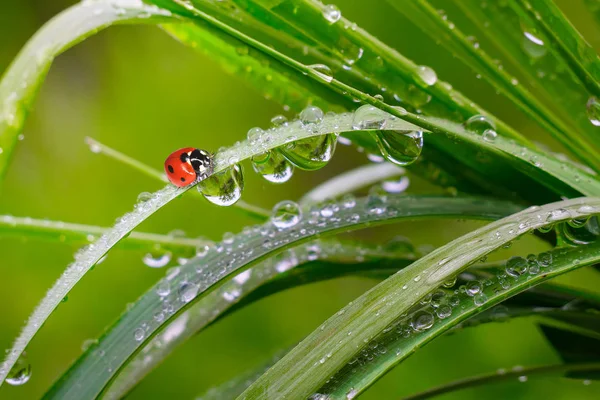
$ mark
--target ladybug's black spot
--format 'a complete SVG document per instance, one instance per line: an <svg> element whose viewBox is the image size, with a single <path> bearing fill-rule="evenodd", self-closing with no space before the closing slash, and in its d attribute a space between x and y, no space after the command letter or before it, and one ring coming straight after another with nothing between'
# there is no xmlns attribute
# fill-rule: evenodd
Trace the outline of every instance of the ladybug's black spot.
<svg viewBox="0 0 600 400"><path fill-rule="evenodd" d="M183 182L185 182L185 178L183 177L182 177L179 179Z"/></svg>
<svg viewBox="0 0 600 400"><path fill-rule="evenodd" d="M182 153L180 156L180 161L186 163L189 161L190 156L186 153Z"/></svg>
<svg viewBox="0 0 600 400"><path fill-rule="evenodd" d="M170 173L174 173L174 168L170 165L168 165L168 170Z"/></svg>

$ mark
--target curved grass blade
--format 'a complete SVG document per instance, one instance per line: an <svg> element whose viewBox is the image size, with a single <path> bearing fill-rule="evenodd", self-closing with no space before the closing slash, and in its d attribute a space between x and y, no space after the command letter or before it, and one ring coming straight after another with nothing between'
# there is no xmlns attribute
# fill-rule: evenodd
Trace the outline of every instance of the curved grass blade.
<svg viewBox="0 0 600 400"><path fill-rule="evenodd" d="M176 19L168 11L141 2L124 0L108 0L104 1L85 1L64 11L45 24L27 44L8 68L0 81L0 180L4 177L20 132L40 86L55 57L81 41L101 30L112 25L119 24L150 23L154 24Z"/></svg>
<svg viewBox="0 0 600 400"><path fill-rule="evenodd" d="M556 46L556 51L560 54L592 96L600 99L600 60L596 52L566 18L552 0L513 0L518 6L522 13L527 13L545 35L551 37Z"/></svg>
<svg viewBox="0 0 600 400"><path fill-rule="evenodd" d="M85 140L92 152L103 154L132 168L150 177L163 182L168 182L165 174L129 156L107 146L90 137L86 137ZM259 220L264 220L270 216L270 212L259 207L248 203L242 200L238 200L233 206L244 211L248 215L258 219ZM201 193L192 191L192 194L198 197L203 197Z"/></svg>
<svg viewBox="0 0 600 400"><path fill-rule="evenodd" d="M0 236L12 236L50 240L68 243L88 243L93 241L98 237L108 232L109 228L58 221L42 220L26 217L16 217L9 215L0 216ZM197 248L212 244L212 241L201 238L189 238L141 232L131 232L120 244L123 248L149 251L161 249L183 254L195 254Z"/></svg>
<svg viewBox="0 0 600 400"><path fill-rule="evenodd" d="M158 210L190 189L193 185L183 188L179 188L170 185L150 196L149 200L138 203L133 211L120 218L116 225L87 248L77 254L74 262L65 271L55 284L47 293L28 320L25 327L13 345L5 360L0 366L0 386L4 381L6 376L33 337L46 320L61 301L81 278L117 243L138 225ZM304 129L303 125L298 120L285 126L270 131L271 135L267 138L263 138L252 145L245 141L237 144L215 155L213 175L231 168L241 161L271 149L279 147L287 143L320 135L352 130L353 114L348 114L328 115L318 124L311 126L311 130ZM414 126L400 120L396 120L389 123L389 129L406 130L414 129Z"/></svg>
<svg viewBox="0 0 600 400"><path fill-rule="evenodd" d="M447 16L439 12L425 0L418 0L401 4L393 0L387 0L393 7L415 23L422 31L438 41L442 41L446 48L452 49L453 53L459 56L463 62L491 84L494 88L502 93L508 98L519 108L538 123L575 155L597 170L599 166L600 154L587 142L562 120L558 116L554 111L547 108L523 85L518 83L516 79L495 63L489 55L465 36L452 22L448 21Z"/></svg>
<svg viewBox="0 0 600 400"><path fill-rule="evenodd" d="M515 368L507 370L502 369L495 372L471 377L458 380L435 387L422 392L400 398L402 400L416 400L427 399L465 389L500 382L510 381L523 376L529 377L544 376L550 376L558 373L579 372L600 372L600 363L570 363L566 364L545 365L522 368Z"/></svg>
<svg viewBox="0 0 600 400"><path fill-rule="evenodd" d="M432 218L437 217L495 219L513 212L518 208L510 203L477 199L394 196L390 196L386 199L378 198L359 199L352 207L333 204L323 206L327 211L311 213L290 229L278 230L270 222L239 235L232 241L223 242L208 250L204 256L191 259L184 265L168 273L166 277L147 293L126 313L121 317L115 326L100 339L100 348L85 354L73 368L67 372L47 394L45 398L76 399L94 398L99 395L118 373L164 325L222 283L230 274L242 272L257 263L287 249L323 236L392 222L403 219ZM162 318L153 318L157 312L162 312Z"/></svg>
<svg viewBox="0 0 600 400"><path fill-rule="evenodd" d="M267 260L239 274L200 300L162 329L124 368L103 397L108 400L121 398L128 392L177 348L191 337L209 326L214 322L247 305L262 298L295 286L357 274L383 273L387 276L414 261L414 254L402 252L388 252L356 243L345 243L329 240L312 242L287 251Z"/></svg>
<svg viewBox="0 0 600 400"><path fill-rule="evenodd" d="M600 198L581 198L530 208L485 226L461 237L423 257L383 282L354 301L328 320L305 339L270 370L244 392L243 396L249 399L259 398L265 395L277 397L287 396L308 397L314 394L332 377L365 348L365 343L378 336L395 321L410 310L413 305L474 262L498 248L522 235L546 225L576 218L582 215L591 215L600 212ZM328 359L323 364L319 361L326 355ZM592 252L586 252L581 257L588 257Z"/></svg>
<svg viewBox="0 0 600 400"><path fill-rule="evenodd" d="M339 174L335 177L313 188L300 199L300 204L305 204L318 203L330 199L338 198L345 194L353 192L357 190L404 174L406 170L388 162L376 164L367 164L343 173Z"/></svg>
<svg viewBox="0 0 600 400"><path fill-rule="evenodd" d="M331 381L336 383L327 385L318 391L337 398L351 391L361 393L392 368L413 354L420 348L451 329L459 329L462 322L465 326L480 323L481 317L498 321L508 318L511 313L502 307L491 312L489 316L481 313L509 298L524 291L533 286L564 273L598 262L600 258L600 244L565 250L561 249L539 255L537 260L552 260L548 265L539 264L515 279L504 271L484 281L473 281L467 286L470 290L463 291L441 303L437 308L435 304L420 308L419 310L397 320L381 335L372 339L367 350L337 373ZM568 314L588 314L592 319L599 321L598 315L575 310L534 309L536 313L545 318L577 318ZM517 310L513 315L528 315L531 309ZM419 327L418 321L431 317L426 327ZM479 292L473 294L474 288L479 288ZM388 349L385 353L380 352L382 348ZM370 351L369 348L375 348L379 351ZM587 358L586 362L597 361ZM480 318L471 319L479 314Z"/></svg>

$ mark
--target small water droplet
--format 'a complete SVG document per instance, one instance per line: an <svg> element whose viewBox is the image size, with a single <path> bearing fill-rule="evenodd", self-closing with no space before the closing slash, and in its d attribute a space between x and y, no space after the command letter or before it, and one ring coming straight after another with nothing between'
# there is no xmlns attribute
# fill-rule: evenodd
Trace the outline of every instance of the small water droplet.
<svg viewBox="0 0 600 400"><path fill-rule="evenodd" d="M517 278L527 272L528 264L527 259L526 261L523 257L515 256L510 258L507 262L505 269L506 273L513 278Z"/></svg>
<svg viewBox="0 0 600 400"><path fill-rule="evenodd" d="M194 299L198 293L199 291L199 287L195 284L191 282L185 282L187 283L182 283L178 291L180 299L183 303L187 303Z"/></svg>
<svg viewBox="0 0 600 400"><path fill-rule="evenodd" d="M390 116L387 112L380 110L380 109L369 104L365 104L357 109L354 114L352 126L354 130L383 129L387 121Z"/></svg>
<svg viewBox="0 0 600 400"><path fill-rule="evenodd" d="M311 68L316 74L319 78L328 83L332 81L333 79L333 73L331 69L327 65L323 64L313 64L308 66L308 68Z"/></svg>
<svg viewBox="0 0 600 400"><path fill-rule="evenodd" d="M331 5L325 5L323 8L322 14L324 18L332 24L338 22L342 16L341 12L337 6L333 4L329 4Z"/></svg>
<svg viewBox="0 0 600 400"><path fill-rule="evenodd" d="M428 329L432 327L435 321L434 316L430 313L426 311L419 311L412 316L411 325L415 331L423 331Z"/></svg>
<svg viewBox="0 0 600 400"><path fill-rule="evenodd" d="M594 97L590 97L586 105L588 120L595 126L600 126L600 102Z"/></svg>
<svg viewBox="0 0 600 400"><path fill-rule="evenodd" d="M145 332L144 329L140 327L141 328L136 328L134 331L134 339L139 342L143 340L145 336Z"/></svg>
<svg viewBox="0 0 600 400"><path fill-rule="evenodd" d="M417 73L421 81L427 85L428 86L434 85L437 81L437 76L434 70L427 66L418 66L417 69Z"/></svg>
<svg viewBox="0 0 600 400"><path fill-rule="evenodd" d="M324 115L323 111L319 108L315 106L309 106L302 110L299 116L300 120L303 125L315 124L320 123L323 119Z"/></svg>
<svg viewBox="0 0 600 400"><path fill-rule="evenodd" d="M488 130L490 130L495 132L496 128L494 123L489 117L482 115L478 114L469 118L464 124L466 130L477 134L482 135Z"/></svg>

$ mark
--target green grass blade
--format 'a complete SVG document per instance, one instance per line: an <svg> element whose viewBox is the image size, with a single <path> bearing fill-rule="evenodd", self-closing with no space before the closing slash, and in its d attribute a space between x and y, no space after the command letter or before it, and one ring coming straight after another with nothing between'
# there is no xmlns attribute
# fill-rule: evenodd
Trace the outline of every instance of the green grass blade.
<svg viewBox="0 0 600 400"><path fill-rule="evenodd" d="M162 326L201 298L233 273L237 274L259 262L289 248L322 236L407 219L444 217L457 218L496 219L515 210L515 206L510 203L458 198L454 199L398 196L389 196L387 200L359 199L353 207L345 208L343 202L334 208L334 214L329 216L318 213L307 216L291 229L279 230L269 223L237 236L232 243L220 243L208 250L207 254L193 259L175 271L171 271L163 281L149 291L128 311L122 316L114 327L100 339L100 347L84 356L53 388L45 398L76 399L96 398L121 370ZM169 288L168 294L161 296L156 292L163 284ZM163 318L158 322L154 317L157 312L163 312ZM111 368L106 368L105 361L110 360Z"/></svg>
<svg viewBox="0 0 600 400"><path fill-rule="evenodd" d="M201 299L161 330L125 367L104 395L104 399L116 399L121 398L180 345L213 323L250 303L292 287L345 276L383 271L387 276L414 261L414 254L402 252L387 252L358 243L345 243L332 240L313 242L297 247L265 261L241 273ZM205 310L213 310L209 314Z"/></svg>
<svg viewBox="0 0 600 400"><path fill-rule="evenodd" d="M420 0L400 3L396 0L387 0L393 7L415 23L422 31L438 41L442 42L444 46L460 57L464 63L505 96L514 104L564 145L568 149L588 165L596 168L600 167L600 154L557 115L554 111L549 109L540 102L536 98L528 89L502 68L500 68L486 52L466 37L445 15L440 13L425 0Z"/></svg>
<svg viewBox="0 0 600 400"><path fill-rule="evenodd" d="M572 25L552 0L514 0L520 7L523 13L528 13L538 26L540 31L544 32L546 36L551 37L553 42L556 46L556 50L570 67L591 95L600 98L600 60L595 50L587 43L583 37Z"/></svg>
<svg viewBox="0 0 600 400"><path fill-rule="evenodd" d="M26 217L16 217L9 215L0 216L0 236L13 236L31 239L33 238L60 242L70 244L81 244L93 242L98 237L108 232L110 228L58 221L42 220ZM189 238L141 232L133 232L120 243L122 248L130 249L152 251L158 246L163 249L183 254L194 254L198 247L212 244L214 242L200 238Z"/></svg>
<svg viewBox="0 0 600 400"><path fill-rule="evenodd" d="M368 164L340 174L333 178L317 186L303 196L299 204L305 204L318 203L330 199L338 198L345 194L354 192L359 189L367 187L379 182L387 180L404 174L406 170L388 162L377 164Z"/></svg>
<svg viewBox="0 0 600 400"><path fill-rule="evenodd" d="M458 305L445 304L449 309L435 308L431 306L425 307L405 318L401 318L393 323L393 329L370 340L371 347L376 344L378 349L384 347L388 350L383 354L370 352L365 356L358 356L358 368L353 362L338 372L332 380L335 384L319 389L319 393L330 394L333 398L337 398L351 391L361 393L392 368L413 354L420 348L446 332L464 323L469 324L471 318L497 305L503 301L532 287L555 277L581 267L593 264L600 260L600 245L563 250L556 250L548 254L552 254L552 263L536 274L526 274L514 279L503 272L486 281L485 286L479 281L480 293L473 295L466 293L459 293L454 300ZM431 315L435 320L429 329L414 329L414 319L423 314ZM566 318L560 314L570 314L567 310L540 310L539 314L546 318L553 318L553 314ZM491 319L506 319L510 314L500 310L491 313ZM526 310L515 313L526 315L531 311ZM591 313L591 317L599 320L598 316ZM473 324L480 323L477 317ZM576 310L572 314L581 313ZM368 360L373 356L373 361Z"/></svg>
<svg viewBox="0 0 600 400"><path fill-rule="evenodd" d="M0 82L0 180L4 177L20 133L40 87L55 57L81 41L101 30L115 24L149 23L154 24L174 19L168 11L147 4L123 0L105 0L107 1L86 2L76 5L59 14L43 26L26 45L5 72Z"/></svg>
<svg viewBox="0 0 600 400"><path fill-rule="evenodd" d="M423 297L435 290L443 283L465 269L471 264L496 249L524 234L550 223L556 223L578 217L581 212L588 215L597 213L600 208L600 198L583 198L530 208L465 235L421 258L399 273L392 276L347 306L317 329L256 382L242 395L249 399L259 398L264 395L279 397L288 396L309 397L315 393L333 376L365 348L365 343L379 335ZM318 362L325 355L329 355L325 363Z"/></svg>
<svg viewBox="0 0 600 400"><path fill-rule="evenodd" d="M75 261L67 268L61 277L47 293L28 320L23 330L13 345L5 360L0 366L0 384L4 382L5 377L36 333L53 311L79 280L114 246L137 226L161 208L184 193L195 185L180 188L170 185L152 194L149 200L136 204L133 211L120 218L115 226L87 248L77 254ZM214 158L214 166L213 175L232 167L238 163L255 155L281 146L287 143L320 135L352 130L353 114L341 114L327 116L311 130L304 129L300 121L295 121L287 125L273 130L272 135L268 140L259 140L252 145L246 141L237 144L216 154ZM389 122L387 129L404 130L413 130L414 126L398 119Z"/></svg>
<svg viewBox="0 0 600 400"><path fill-rule="evenodd" d="M491 373L474 376L447 383L427 390L422 392L400 398L403 400L416 400L427 399L465 389L493 383L513 381L523 376L528 377L535 377L540 376L545 377L549 377L558 373L574 372L579 371L596 372L600 371L600 363L571 363L567 364L545 365L496 371Z"/></svg>

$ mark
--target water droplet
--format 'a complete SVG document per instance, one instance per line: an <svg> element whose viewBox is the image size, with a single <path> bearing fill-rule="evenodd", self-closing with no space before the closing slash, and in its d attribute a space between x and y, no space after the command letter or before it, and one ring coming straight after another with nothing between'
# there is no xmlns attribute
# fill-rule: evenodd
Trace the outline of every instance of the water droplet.
<svg viewBox="0 0 600 400"><path fill-rule="evenodd" d="M145 332L143 328L140 327L140 328L135 329L134 334L134 339L139 342L143 340L145 336Z"/></svg>
<svg viewBox="0 0 600 400"><path fill-rule="evenodd" d="M323 111L319 108L315 106L308 106L299 114L300 120L303 125L316 124L321 122L324 116Z"/></svg>
<svg viewBox="0 0 600 400"><path fill-rule="evenodd" d="M517 278L527 272L528 265L527 261L523 257L515 256L510 258L507 262L505 269L506 273L513 278Z"/></svg>
<svg viewBox="0 0 600 400"><path fill-rule="evenodd" d="M519 382L527 382L528 378L527 376L523 375L518 377Z"/></svg>
<svg viewBox="0 0 600 400"><path fill-rule="evenodd" d="M354 195L349 193L345 195L344 195L341 200L342 200L342 206L347 209L351 209L351 208L355 207L356 203L356 199Z"/></svg>
<svg viewBox="0 0 600 400"><path fill-rule="evenodd" d="M335 23L340 20L341 16L342 16L341 12L337 6L333 4L329 4L331 5L325 5L323 8L322 14L324 18L332 24Z"/></svg>
<svg viewBox="0 0 600 400"><path fill-rule="evenodd" d="M159 281L159 282L156 287L156 292L160 297L164 297L170 294L170 285L168 281L163 279L164 280Z"/></svg>
<svg viewBox="0 0 600 400"><path fill-rule="evenodd" d="M309 65L308 68L311 68L316 74L319 78L328 83L332 81L333 79L333 73L331 69L327 65L323 64L312 64L314 65Z"/></svg>
<svg viewBox="0 0 600 400"><path fill-rule="evenodd" d="M381 152L389 162L402 166L409 165L416 161L422 152L423 144L423 133L420 131L413 131L409 132L403 131L380 130L375 133L374 137Z"/></svg>
<svg viewBox="0 0 600 400"><path fill-rule="evenodd" d="M434 85L437 81L437 76L434 70L427 66L418 66L417 69L417 73L421 81L427 85L428 86Z"/></svg>
<svg viewBox="0 0 600 400"><path fill-rule="evenodd" d="M22 353L14 365L9 372L5 380L9 384L15 386L23 385L28 382L31 376L32 370L31 364L28 362L27 358L26 353Z"/></svg>
<svg viewBox="0 0 600 400"><path fill-rule="evenodd" d="M447 288L451 288L456 284L457 278L456 276L445 281L442 285L443 287Z"/></svg>
<svg viewBox="0 0 600 400"><path fill-rule="evenodd" d="M473 297L474 303L476 306L480 306L484 304L487 300L487 296L483 293L479 293Z"/></svg>
<svg viewBox="0 0 600 400"><path fill-rule="evenodd" d="M543 40L530 31L532 29L523 29L523 36L522 47L526 54L535 59L542 57L547 53L547 49Z"/></svg>
<svg viewBox="0 0 600 400"><path fill-rule="evenodd" d="M213 175L209 178L200 182L197 186L198 191L200 191L207 200L214 204L222 206L229 206L235 204L241 197L244 185L243 172L240 164L237 164L221 172Z"/></svg>
<svg viewBox="0 0 600 400"><path fill-rule="evenodd" d="M168 251L159 251L155 252L151 252L144 255L142 260L145 265L152 268L160 268L165 266L171 261L172 257L172 253Z"/></svg>
<svg viewBox="0 0 600 400"><path fill-rule="evenodd" d="M286 117L282 115L275 115L271 120L271 122L272 126L277 128L278 127L286 126L288 125L288 121Z"/></svg>
<svg viewBox="0 0 600 400"><path fill-rule="evenodd" d="M434 316L430 313L426 311L420 311L416 313L412 316L411 324L412 328L416 331L423 331L428 329L432 327L434 323Z"/></svg>
<svg viewBox="0 0 600 400"><path fill-rule="evenodd" d="M290 143L280 149L281 153L294 165L299 168L305 170L314 170L322 168L327 164L334 154L337 138L335 134L328 134L316 136Z"/></svg>
<svg viewBox="0 0 600 400"><path fill-rule="evenodd" d="M467 286L466 293L470 296L474 296L480 293L482 289L481 285L479 281L472 281L467 284Z"/></svg>
<svg viewBox="0 0 600 400"><path fill-rule="evenodd" d="M452 313L452 309L450 306L446 305L441 305L436 311L437 316L442 319L449 317Z"/></svg>
<svg viewBox="0 0 600 400"><path fill-rule="evenodd" d="M356 389L352 388L346 393L346 398L347 400L351 400L355 398L358 393L358 391Z"/></svg>
<svg viewBox="0 0 600 400"><path fill-rule="evenodd" d="M293 176L294 168L292 164L277 150L273 150L252 157L252 164L254 171L260 174L264 178L270 182L275 183L283 183L288 181Z"/></svg>
<svg viewBox="0 0 600 400"><path fill-rule="evenodd" d="M588 120L595 126L600 126L600 102L594 97L590 97L586 105Z"/></svg>
<svg viewBox="0 0 600 400"><path fill-rule="evenodd" d="M195 284L191 282L186 282L188 283L182 283L178 291L180 299L183 303L187 303L194 299L198 293L199 291L199 287Z"/></svg>
<svg viewBox="0 0 600 400"><path fill-rule="evenodd" d="M495 133L496 128L494 123L489 117L482 115L478 114L471 117L463 124L466 130L480 135L484 135L487 130L491 130Z"/></svg>
<svg viewBox="0 0 600 400"><path fill-rule="evenodd" d="M298 204L292 201L287 200L278 203L274 207L272 211L271 221L273 225L280 229L286 229L291 227L297 224L301 220L302 216L302 212Z"/></svg>
<svg viewBox="0 0 600 400"><path fill-rule="evenodd" d="M482 137L485 141L490 142L494 142L498 135L497 134L495 130L491 129L488 129L483 132Z"/></svg>
<svg viewBox="0 0 600 400"><path fill-rule="evenodd" d="M378 108L368 104L365 104L357 109L354 114L352 126L354 130L383 129L390 115L386 112L379 109Z"/></svg>
<svg viewBox="0 0 600 400"><path fill-rule="evenodd" d="M540 253L537 258L539 263L541 267L549 267L552 262L553 257L551 253L547 252L543 252L545 253Z"/></svg>
<svg viewBox="0 0 600 400"><path fill-rule="evenodd" d="M381 214L385 212L386 208L386 204L388 193L379 185L374 185L369 191L369 195L366 202L365 206L369 213L376 214Z"/></svg>
<svg viewBox="0 0 600 400"><path fill-rule="evenodd" d="M264 132L261 128L257 127L256 127L249 129L247 133L247 137L250 144L253 145L257 144L261 138Z"/></svg>

